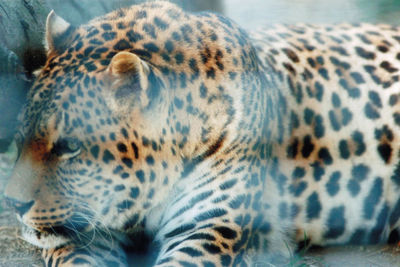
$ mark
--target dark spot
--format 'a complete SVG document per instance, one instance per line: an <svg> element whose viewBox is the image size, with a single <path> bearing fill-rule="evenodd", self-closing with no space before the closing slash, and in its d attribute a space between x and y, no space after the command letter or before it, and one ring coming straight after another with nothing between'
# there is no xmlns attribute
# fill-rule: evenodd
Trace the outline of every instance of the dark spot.
<svg viewBox="0 0 400 267"><path fill-rule="evenodd" d="M319 68L318 72L325 80L329 80L328 72L326 68Z"/></svg>
<svg viewBox="0 0 400 267"><path fill-rule="evenodd" d="M221 253L221 249L217 246L213 244L205 243L201 246L209 253L212 254L216 254Z"/></svg>
<svg viewBox="0 0 400 267"><path fill-rule="evenodd" d="M385 203L379 213L377 217L376 222L370 233L369 239L369 243L372 244L382 243L383 242L383 238L387 238L387 235L383 235L385 229L386 231L387 227L387 223L389 215L389 207L387 203Z"/></svg>
<svg viewBox="0 0 400 267"><path fill-rule="evenodd" d="M174 103L177 108L178 109L182 109L184 104L184 102L182 100L177 97L174 98Z"/></svg>
<svg viewBox="0 0 400 267"><path fill-rule="evenodd" d="M219 208L215 208L215 209L204 211L206 212L201 213L194 218L197 222L203 221L219 217L221 217L227 214L227 211L224 209Z"/></svg>
<svg viewBox="0 0 400 267"><path fill-rule="evenodd" d="M364 108L364 112L366 116L366 117L372 120L374 120L380 118L380 114L379 113L376 109L376 108L371 105L371 103L367 103Z"/></svg>
<svg viewBox="0 0 400 267"><path fill-rule="evenodd" d="M234 239L238 236L237 235L236 231L233 230L227 227L221 226L222 227L218 227L212 228L216 231L223 237L227 239Z"/></svg>
<svg viewBox="0 0 400 267"><path fill-rule="evenodd" d="M152 24L146 23L144 23L142 28L146 33L154 39L156 39L157 35L156 37L156 32L155 28Z"/></svg>
<svg viewBox="0 0 400 267"><path fill-rule="evenodd" d="M393 115L394 121L396 125L400 126L400 113L399 112L395 112Z"/></svg>
<svg viewBox="0 0 400 267"><path fill-rule="evenodd" d="M322 167L320 162L317 161L313 163L312 162L311 166L313 169L313 176L315 181L320 181L322 177L325 173L325 171L323 167Z"/></svg>
<svg viewBox="0 0 400 267"><path fill-rule="evenodd" d="M311 221L312 219L319 218L322 208L317 192L314 192L308 197L307 202L306 211L308 220Z"/></svg>
<svg viewBox="0 0 400 267"><path fill-rule="evenodd" d="M128 131L124 128L121 128L121 134L122 134L124 138L128 139L129 137Z"/></svg>
<svg viewBox="0 0 400 267"><path fill-rule="evenodd" d="M313 68L317 67L316 66L316 63L314 59L310 57L308 57L307 60L308 64Z"/></svg>
<svg viewBox="0 0 400 267"><path fill-rule="evenodd" d="M121 184L122 185L117 185L114 187L114 191L116 192L123 191L125 188L125 186Z"/></svg>
<svg viewBox="0 0 400 267"><path fill-rule="evenodd" d="M205 98L207 97L207 93L208 89L207 88L204 84L203 82L200 86L200 96L201 98Z"/></svg>
<svg viewBox="0 0 400 267"><path fill-rule="evenodd" d="M150 145L150 141L147 137L143 136L142 137L142 142L143 146L147 147L148 146Z"/></svg>
<svg viewBox="0 0 400 267"><path fill-rule="evenodd" d="M147 50L152 53L155 53L159 51L159 49L157 45L155 43L151 42L149 43L147 43L143 44L143 48Z"/></svg>
<svg viewBox="0 0 400 267"><path fill-rule="evenodd" d="M287 157L292 159L296 158L298 151L299 142L298 138L295 138L289 145L286 150L287 156Z"/></svg>
<svg viewBox="0 0 400 267"><path fill-rule="evenodd" d="M116 38L117 34L116 32L105 32L102 34L102 38L107 41L108 41L112 40Z"/></svg>
<svg viewBox="0 0 400 267"><path fill-rule="evenodd" d="M338 46L331 46L330 49L335 52L339 53L339 54L344 56L348 56L348 54L346 50L342 47Z"/></svg>
<svg viewBox="0 0 400 267"><path fill-rule="evenodd" d="M318 153L318 155L319 159L320 159L327 165L328 165L332 164L333 160L333 159L328 149L326 148L321 148Z"/></svg>
<svg viewBox="0 0 400 267"><path fill-rule="evenodd" d="M203 256L203 253L200 251L196 249L189 247L182 247L184 248L180 248L179 251L184 253L190 256L191 257L198 257Z"/></svg>
<svg viewBox="0 0 400 267"><path fill-rule="evenodd" d="M372 60L375 59L375 53L368 51L361 47L356 47L356 52L359 56L368 60Z"/></svg>
<svg viewBox="0 0 400 267"><path fill-rule="evenodd" d="M199 71L199 69L197 65L197 61L196 60L192 58L192 59L189 60L189 66L194 73L198 73Z"/></svg>
<svg viewBox="0 0 400 267"><path fill-rule="evenodd" d="M144 183L145 181L145 175L143 171L141 170L137 170L135 174L137 178L138 178L141 183Z"/></svg>
<svg viewBox="0 0 400 267"><path fill-rule="evenodd" d="M364 84L365 82L365 81L361 75L360 73L356 72L351 72L350 75L357 84Z"/></svg>
<svg viewBox="0 0 400 267"><path fill-rule="evenodd" d="M321 115L317 115L316 117L315 115L315 120L314 133L317 138L320 138L324 136L325 132L325 128L323 124L323 119Z"/></svg>
<svg viewBox="0 0 400 267"><path fill-rule="evenodd" d="M97 70L97 69L96 65L92 62L90 62L83 65L85 66L85 67L88 72L91 72Z"/></svg>
<svg viewBox="0 0 400 267"><path fill-rule="evenodd" d="M333 172L330 177L328 182L326 184L326 189L329 195L333 197L334 196L339 192L340 187L339 182L340 177L341 179L341 173L338 171L334 172Z"/></svg>
<svg viewBox="0 0 400 267"><path fill-rule="evenodd" d="M238 180L236 179L231 179L223 183L219 186L221 190L226 190L231 188L236 184Z"/></svg>
<svg viewBox="0 0 400 267"><path fill-rule="evenodd" d="M137 145L133 142L132 141L131 145L133 149L135 158L138 159L139 157L139 151Z"/></svg>
<svg viewBox="0 0 400 267"><path fill-rule="evenodd" d="M353 197L357 196L360 191L360 185L358 181L354 179L353 179L349 180L349 181L347 185L347 187L350 193Z"/></svg>
<svg viewBox="0 0 400 267"><path fill-rule="evenodd" d="M341 127L341 126L335 112L332 110L330 111L329 112L329 117L331 124L332 128L336 131L339 131Z"/></svg>
<svg viewBox="0 0 400 267"><path fill-rule="evenodd" d="M148 155L145 160L147 161L145 162L149 165L154 165L155 161L153 157L154 156Z"/></svg>
<svg viewBox="0 0 400 267"><path fill-rule="evenodd" d="M215 241L216 239L213 235L206 233L196 233L192 234L184 240L202 240Z"/></svg>
<svg viewBox="0 0 400 267"><path fill-rule="evenodd" d="M117 208L119 213L120 213L124 212L132 207L134 203L132 201L128 200L125 200L116 205Z"/></svg>
<svg viewBox="0 0 400 267"><path fill-rule="evenodd" d="M249 229L245 229L242 233L241 239L234 244L233 247L233 251L236 252L237 252L247 243L249 235ZM239 266L239 264L234 264L234 266Z"/></svg>
<svg viewBox="0 0 400 267"><path fill-rule="evenodd" d="M158 17L155 17L154 20L155 25L161 30L165 30L170 26L165 21Z"/></svg>
<svg viewBox="0 0 400 267"><path fill-rule="evenodd" d="M345 140L341 140L339 143L339 151L341 158L346 159L348 159L350 157L350 153L347 141Z"/></svg>
<svg viewBox="0 0 400 267"><path fill-rule="evenodd" d="M207 70L206 73L207 78L215 79L215 69L213 68L211 68Z"/></svg>
<svg viewBox="0 0 400 267"><path fill-rule="evenodd" d="M184 55L182 53L178 52L175 56L176 63L178 64L182 64L184 60Z"/></svg>
<svg viewBox="0 0 400 267"><path fill-rule="evenodd" d="M106 31L108 31L112 30L112 25L107 23L103 23L102 25L101 23L101 28Z"/></svg>
<svg viewBox="0 0 400 267"><path fill-rule="evenodd" d="M351 236L349 240L349 244L354 245L361 245L365 244L366 230L364 229L356 229Z"/></svg>
<svg viewBox="0 0 400 267"><path fill-rule="evenodd" d="M103 159L102 159L104 163L108 164L111 161L115 160L115 158L113 154L107 149L105 149L103 153Z"/></svg>
<svg viewBox="0 0 400 267"><path fill-rule="evenodd" d="M85 57L88 57L90 54L94 49L94 47L92 46L87 47L84 51L85 52L83 52Z"/></svg>
<svg viewBox="0 0 400 267"><path fill-rule="evenodd" d="M377 178L375 179L370 191L366 198L365 197L363 208L364 218L368 220L373 218L374 213L375 209L379 202L382 196L383 192L383 183L382 178Z"/></svg>
<svg viewBox="0 0 400 267"><path fill-rule="evenodd" d="M131 198L136 199L139 195L140 191L138 187L131 187L130 196Z"/></svg>
<svg viewBox="0 0 400 267"><path fill-rule="evenodd" d="M292 175L293 179L299 179L305 176L305 169L301 167L296 167L293 172Z"/></svg>
<svg viewBox="0 0 400 267"><path fill-rule="evenodd" d="M387 61L383 61L380 65L380 67L384 69L388 72L390 73L397 72L398 70L398 69L394 67Z"/></svg>
<svg viewBox="0 0 400 267"><path fill-rule="evenodd" d="M357 156L361 156L365 151L366 150L366 146L363 139L363 134L361 132L357 131L356 131L352 133L352 138L357 145L357 147L355 151L355 153Z"/></svg>
<svg viewBox="0 0 400 267"><path fill-rule="evenodd" d="M382 102L380 97L378 93L374 91L369 91L368 96L370 100L373 104L375 106L379 108L383 107L382 106Z"/></svg>
<svg viewBox="0 0 400 267"><path fill-rule="evenodd" d="M382 143L384 144L379 144L377 148L379 154L385 163L389 163L392 153L392 149L391 145L390 145L386 143Z"/></svg>
<svg viewBox="0 0 400 267"><path fill-rule="evenodd" d="M396 105L398 103L398 99L399 99L398 95L394 94L392 94L389 99L389 105L392 106Z"/></svg>
<svg viewBox="0 0 400 267"><path fill-rule="evenodd" d="M345 229L345 223L344 213L345 209L343 205L339 207L333 208L330 210L328 218L326 224L328 230L324 233L324 238L328 238L330 239L337 238L344 233Z"/></svg>
<svg viewBox="0 0 400 267"><path fill-rule="evenodd" d="M358 181L359 182L360 182L364 181L367 177L368 174L370 170L366 165L362 164L357 164L359 165L355 165L352 169L352 177Z"/></svg>
<svg viewBox="0 0 400 267"><path fill-rule="evenodd" d="M283 51L288 57L292 62L297 63L299 62L299 59L295 52L293 50L286 48L285 48L281 50L283 50Z"/></svg>
<svg viewBox="0 0 400 267"><path fill-rule="evenodd" d="M165 233L165 238L169 238L181 235L182 234L195 228L195 224L185 224L178 226L178 227L171 231L166 234Z"/></svg>
<svg viewBox="0 0 400 267"><path fill-rule="evenodd" d="M302 155L304 158L308 158L314 149L314 145L311 141L311 137L312 136L308 135L304 137L303 142L303 146L301 151Z"/></svg>
<svg viewBox="0 0 400 267"><path fill-rule="evenodd" d="M221 255L220 257L220 261L222 266L230 266L230 264L232 260L231 256L227 255Z"/></svg>
<svg viewBox="0 0 400 267"><path fill-rule="evenodd" d="M124 157L123 159L122 157L122 161L128 168L132 168L133 164L132 160L129 158Z"/></svg>
<svg viewBox="0 0 400 267"><path fill-rule="evenodd" d="M385 138L389 141L393 141L394 136L392 130L386 125L384 125L381 129L377 128L375 131L375 139L379 141L384 138Z"/></svg>
<svg viewBox="0 0 400 267"><path fill-rule="evenodd" d="M129 42L124 39L123 39L119 41L114 45L114 49L118 51L127 50L127 49L131 49L132 47Z"/></svg>
<svg viewBox="0 0 400 267"><path fill-rule="evenodd" d="M120 152L125 153L127 152L127 148L125 144L121 143L118 143L117 146L117 148Z"/></svg>
<svg viewBox="0 0 400 267"><path fill-rule="evenodd" d="M124 23L120 22L118 22L117 27L118 29L122 29L121 30L126 28L126 25Z"/></svg>
<svg viewBox="0 0 400 267"><path fill-rule="evenodd" d="M307 107L304 111L304 119L306 123L306 124L311 125L312 121L313 123L314 115L314 111L308 108Z"/></svg>
<svg viewBox="0 0 400 267"><path fill-rule="evenodd" d="M324 87L321 82L316 81L314 85L315 91L312 96L316 98L319 102L321 102L323 97L324 91Z"/></svg>
<svg viewBox="0 0 400 267"><path fill-rule="evenodd" d="M237 195L239 196L235 196L235 198L229 202L229 206L233 209L238 209L243 203L245 199L245 195Z"/></svg>
<svg viewBox="0 0 400 267"><path fill-rule="evenodd" d="M134 30L129 30L126 35L128 38L130 42L135 43L143 39L144 37L140 34L133 31Z"/></svg>
<svg viewBox="0 0 400 267"><path fill-rule="evenodd" d="M299 197L304 191L307 187L307 182L303 181L296 183L290 185L289 188L289 192L293 194L295 197Z"/></svg>
<svg viewBox="0 0 400 267"><path fill-rule="evenodd" d="M174 43L172 41L168 40L166 41L164 46L168 53L171 53L174 49Z"/></svg>

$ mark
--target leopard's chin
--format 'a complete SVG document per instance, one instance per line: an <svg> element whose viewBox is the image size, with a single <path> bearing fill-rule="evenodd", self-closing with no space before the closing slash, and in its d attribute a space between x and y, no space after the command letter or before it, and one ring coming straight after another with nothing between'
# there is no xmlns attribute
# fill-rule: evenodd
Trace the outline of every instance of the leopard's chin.
<svg viewBox="0 0 400 267"><path fill-rule="evenodd" d="M54 234L55 233L41 232L36 230L23 225L22 230L22 235L25 240L26 241L38 247L46 249L58 247L70 242L70 240L63 236Z"/></svg>

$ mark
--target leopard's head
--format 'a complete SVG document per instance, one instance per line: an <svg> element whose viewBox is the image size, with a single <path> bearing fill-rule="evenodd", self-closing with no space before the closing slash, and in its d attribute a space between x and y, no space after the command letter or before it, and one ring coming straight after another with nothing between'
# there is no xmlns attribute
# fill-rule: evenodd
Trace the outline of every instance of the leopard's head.
<svg viewBox="0 0 400 267"><path fill-rule="evenodd" d="M236 117L243 112L240 101L232 96L250 88L255 79L243 75L256 69L256 60L251 47L239 29L230 21L217 15L204 14L198 15L187 14L171 3L158 2L140 5L114 12L75 28L52 12L48 16L46 30L48 57L28 95L27 105L22 113L19 142L20 153L12 176L6 190L7 197L25 226L24 237L32 243L42 247L55 247L75 238L84 238L90 232L97 228L124 230L140 225L153 208L164 201L175 180L180 178L187 170L186 165L194 164L190 160L212 155L210 151L230 138L230 130L240 126ZM247 80L248 88L242 85Z"/></svg>

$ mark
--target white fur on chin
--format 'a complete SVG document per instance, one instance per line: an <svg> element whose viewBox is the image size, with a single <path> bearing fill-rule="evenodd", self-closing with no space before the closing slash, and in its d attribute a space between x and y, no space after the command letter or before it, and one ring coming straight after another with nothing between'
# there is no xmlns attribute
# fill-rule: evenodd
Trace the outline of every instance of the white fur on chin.
<svg viewBox="0 0 400 267"><path fill-rule="evenodd" d="M41 248L47 249L52 248L63 245L64 244L70 241L70 240L64 237L48 233L39 232L35 230L28 227L24 226L22 230L22 235L25 240L30 243Z"/></svg>

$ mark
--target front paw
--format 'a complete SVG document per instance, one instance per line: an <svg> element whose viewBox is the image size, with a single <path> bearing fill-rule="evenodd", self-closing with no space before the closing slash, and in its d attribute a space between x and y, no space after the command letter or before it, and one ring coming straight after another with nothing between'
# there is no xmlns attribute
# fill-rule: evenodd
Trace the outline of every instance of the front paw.
<svg viewBox="0 0 400 267"><path fill-rule="evenodd" d="M56 248L48 249L44 249L42 252L42 256L47 267L59 266L60 267L72 267L70 266L77 267L97 266L102 267L127 266L127 263L125 253L120 246L113 244L113 246L95 245L79 246L72 244Z"/></svg>

